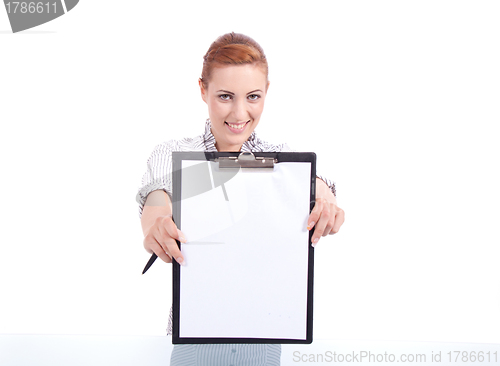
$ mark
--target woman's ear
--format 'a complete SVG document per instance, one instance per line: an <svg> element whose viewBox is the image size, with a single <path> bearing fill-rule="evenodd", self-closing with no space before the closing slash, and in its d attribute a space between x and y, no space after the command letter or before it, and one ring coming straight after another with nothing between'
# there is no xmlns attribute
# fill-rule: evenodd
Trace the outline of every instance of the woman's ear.
<svg viewBox="0 0 500 366"><path fill-rule="evenodd" d="M267 84L266 89L266 93L267 93L270 83L270 81L268 81Z"/></svg>
<svg viewBox="0 0 500 366"><path fill-rule="evenodd" d="M198 81L199 83L201 94L201 96L204 102L207 103L207 95L206 90L204 86L201 78L200 77Z"/></svg>

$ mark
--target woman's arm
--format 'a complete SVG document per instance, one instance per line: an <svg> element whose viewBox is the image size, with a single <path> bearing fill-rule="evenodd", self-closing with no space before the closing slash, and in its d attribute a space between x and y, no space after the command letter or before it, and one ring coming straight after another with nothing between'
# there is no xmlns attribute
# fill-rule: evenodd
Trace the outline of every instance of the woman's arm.
<svg viewBox="0 0 500 366"><path fill-rule="evenodd" d="M175 240L176 239L182 242L187 241L180 230L178 230L172 219L172 212L170 199L164 190L157 190L150 193L147 198L142 212L141 223L144 235L144 247L148 253L154 253L164 261L170 263L173 257L179 264L183 264L184 260Z"/></svg>
<svg viewBox="0 0 500 366"><path fill-rule="evenodd" d="M329 187L323 180L316 178L316 200L315 205L310 215L308 222L308 229L311 230L314 226L316 228L312 237L312 245L315 246L319 240L321 236L324 236L337 233L344 221L344 211L337 206L336 198Z"/></svg>

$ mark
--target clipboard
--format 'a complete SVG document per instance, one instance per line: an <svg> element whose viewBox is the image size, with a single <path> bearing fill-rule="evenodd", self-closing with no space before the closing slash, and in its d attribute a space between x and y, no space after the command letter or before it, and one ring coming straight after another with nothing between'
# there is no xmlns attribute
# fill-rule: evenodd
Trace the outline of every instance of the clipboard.
<svg viewBox="0 0 500 366"><path fill-rule="evenodd" d="M185 266L173 261L173 344L248 343L312 343L314 248L310 245L313 232L307 230L307 221L315 202L316 176L316 155L312 153L282 152L172 152L173 193L172 197L173 219L186 236L188 243L178 243L185 259Z"/></svg>

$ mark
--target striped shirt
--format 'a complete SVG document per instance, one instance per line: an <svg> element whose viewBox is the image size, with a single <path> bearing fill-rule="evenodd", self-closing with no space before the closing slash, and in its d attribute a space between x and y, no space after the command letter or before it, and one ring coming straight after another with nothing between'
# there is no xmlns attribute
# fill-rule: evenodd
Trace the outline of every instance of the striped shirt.
<svg viewBox="0 0 500 366"><path fill-rule="evenodd" d="M217 152L215 145L216 141L214 136L211 131L211 124L209 119L207 119L204 134L198 136L193 138L185 138L181 140L171 140L160 144L156 146L147 162L147 170L142 179L142 186L137 194L136 199L139 204L139 212L142 216L142 211L146 200L149 193L156 190L163 190L171 196L172 192L172 176L171 178L172 164L171 155L172 151L200 151ZM254 131L246 142L242 145L241 152L289 152L294 151L285 144L274 145L259 139ZM324 181L329 187L336 196L335 183L321 176L317 175L317 177Z"/></svg>
<svg viewBox="0 0 500 366"><path fill-rule="evenodd" d="M281 344L184 344L182 345L175 345L171 355L170 366L267 366L280 366Z"/></svg>

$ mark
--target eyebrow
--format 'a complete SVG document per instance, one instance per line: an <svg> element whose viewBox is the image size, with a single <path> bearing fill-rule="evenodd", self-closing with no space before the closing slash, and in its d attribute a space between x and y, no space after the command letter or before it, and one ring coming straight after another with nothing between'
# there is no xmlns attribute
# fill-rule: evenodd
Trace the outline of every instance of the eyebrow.
<svg viewBox="0 0 500 366"><path fill-rule="evenodd" d="M254 90L246 94L249 95L247 94L252 94L256 92L262 92L262 90L258 89L256 90Z"/></svg>
<svg viewBox="0 0 500 366"><path fill-rule="evenodd" d="M234 95L234 93L226 90L218 90L217 93L222 92L226 94Z"/></svg>
<svg viewBox="0 0 500 366"><path fill-rule="evenodd" d="M222 92L226 94L235 95L234 93L226 90L218 90L217 93ZM252 94L256 92L262 92L262 90L258 89L247 93L247 95Z"/></svg>

